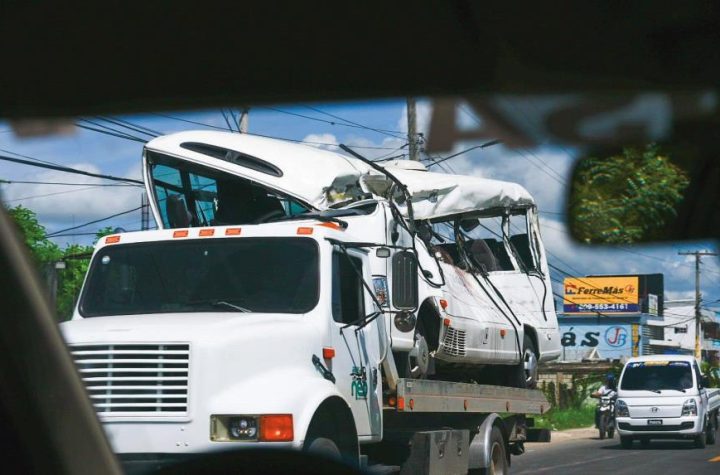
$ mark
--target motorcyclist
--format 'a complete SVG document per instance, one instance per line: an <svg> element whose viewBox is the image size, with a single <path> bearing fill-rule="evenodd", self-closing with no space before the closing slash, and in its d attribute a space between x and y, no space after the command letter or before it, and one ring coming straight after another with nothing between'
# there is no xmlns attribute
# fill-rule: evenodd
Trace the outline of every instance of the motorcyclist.
<svg viewBox="0 0 720 475"><path fill-rule="evenodd" d="M615 379L615 375L612 373L608 373L605 378L604 384L595 392L591 393L591 397L599 399L603 397L608 397L615 398L617 395L617 389ZM599 402L595 412L595 423L596 427L599 427L600 409L600 404Z"/></svg>

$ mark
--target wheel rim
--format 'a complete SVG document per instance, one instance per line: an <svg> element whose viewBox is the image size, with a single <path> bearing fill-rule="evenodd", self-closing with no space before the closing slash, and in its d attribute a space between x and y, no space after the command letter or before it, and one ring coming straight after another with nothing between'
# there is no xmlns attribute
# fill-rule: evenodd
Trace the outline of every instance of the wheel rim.
<svg viewBox="0 0 720 475"><path fill-rule="evenodd" d="M536 356L534 352L530 349L526 349L524 355L524 370L526 387L532 388L537 384L538 370L538 361Z"/></svg>
<svg viewBox="0 0 720 475"><path fill-rule="evenodd" d="M415 343L413 349L408 354L408 362L409 376L413 378L422 378L426 376L428 371L430 355L426 340L423 335L419 333L415 335Z"/></svg>
<svg viewBox="0 0 720 475"><path fill-rule="evenodd" d="M491 452L491 456L490 473L494 475L505 475L505 462L503 458L504 456L502 449L499 443L495 442L492 447Z"/></svg>

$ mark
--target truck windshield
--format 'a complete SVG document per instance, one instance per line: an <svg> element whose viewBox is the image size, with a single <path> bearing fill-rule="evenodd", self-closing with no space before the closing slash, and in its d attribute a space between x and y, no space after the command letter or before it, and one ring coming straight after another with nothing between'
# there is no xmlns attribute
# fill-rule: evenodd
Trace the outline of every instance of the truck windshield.
<svg viewBox="0 0 720 475"><path fill-rule="evenodd" d="M307 238L226 238L216 239L144 243L109 246L100 250L94 257L80 301L80 314L85 317L183 312L234 312L305 313L315 307L319 298L319 267L317 242Z"/></svg>
<svg viewBox="0 0 720 475"><path fill-rule="evenodd" d="M620 388L624 390L646 390L650 391L673 390L685 390L693 387L693 378L690 364L686 361L648 361L644 362L635 362L629 363L623 375Z"/></svg>

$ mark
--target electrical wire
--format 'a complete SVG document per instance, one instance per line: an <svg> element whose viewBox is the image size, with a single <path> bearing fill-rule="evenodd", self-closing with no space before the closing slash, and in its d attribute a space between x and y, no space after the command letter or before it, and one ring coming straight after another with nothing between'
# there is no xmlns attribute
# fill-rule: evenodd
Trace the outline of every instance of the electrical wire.
<svg viewBox="0 0 720 475"><path fill-rule="evenodd" d="M0 155L0 160L6 161L42 168L50 169L63 172L76 174L98 178L114 181L118 181L137 184L144 185L144 182L135 179L118 177L110 175L100 174L79 170L72 168L54 164L38 163L40 162L14 158Z"/></svg>
<svg viewBox="0 0 720 475"><path fill-rule="evenodd" d="M142 185L130 184L100 183L94 184L96 183L68 182L57 182L37 181L15 180L8 180L0 179L0 185L13 184L33 184L46 185L69 186L83 186L106 187L139 187Z"/></svg>
<svg viewBox="0 0 720 475"><path fill-rule="evenodd" d="M399 131L391 133L377 130L363 125L357 125L349 123L340 123L319 118L305 115L272 107L265 106L261 108L268 110L302 118L309 120L321 122L335 126L342 126L373 131L379 133L398 139L405 139L405 136Z"/></svg>
<svg viewBox="0 0 720 475"><path fill-rule="evenodd" d="M303 107L305 107L311 110L338 120L344 121L345 123L357 126L362 128L393 137L398 138L397 136L398 134L404 137L404 135L401 131L397 131L385 129L381 129L368 126L349 120L327 112L307 105Z"/></svg>
<svg viewBox="0 0 720 475"><path fill-rule="evenodd" d="M93 224L108 220L113 218L131 213L142 209L145 205L128 210L118 213L102 218L87 222L80 225L75 226L57 231L48 234L47 237L54 237L61 234Z"/></svg>

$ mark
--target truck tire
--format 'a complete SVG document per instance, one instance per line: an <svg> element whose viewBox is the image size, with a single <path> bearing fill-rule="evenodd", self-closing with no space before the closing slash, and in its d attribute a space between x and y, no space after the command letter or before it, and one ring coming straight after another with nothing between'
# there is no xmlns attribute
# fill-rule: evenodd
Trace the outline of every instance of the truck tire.
<svg viewBox="0 0 720 475"><path fill-rule="evenodd" d="M632 437L626 436L620 436L621 447L624 449L631 449L633 441Z"/></svg>
<svg viewBox="0 0 720 475"><path fill-rule="evenodd" d="M708 430L706 440L707 445L713 445L716 443L717 427L716 423L713 422L717 420L715 415L713 414L710 418L708 424Z"/></svg>
<svg viewBox="0 0 720 475"><path fill-rule="evenodd" d="M340 449L334 441L325 437L316 437L310 441L306 441L304 450L309 453L333 460L338 461L342 461L342 455Z"/></svg>
<svg viewBox="0 0 720 475"><path fill-rule="evenodd" d="M509 372L509 377L508 386L527 389L534 389L537 387L538 373L538 361L536 349L531 338L526 334L523 340L523 356L522 360L519 364L512 367Z"/></svg>
<svg viewBox="0 0 720 475"><path fill-rule="evenodd" d="M468 475L505 475L509 473L508 461L507 457L505 441L499 427L495 426L492 430L490 438L490 466L482 469L472 469L468 471Z"/></svg>

